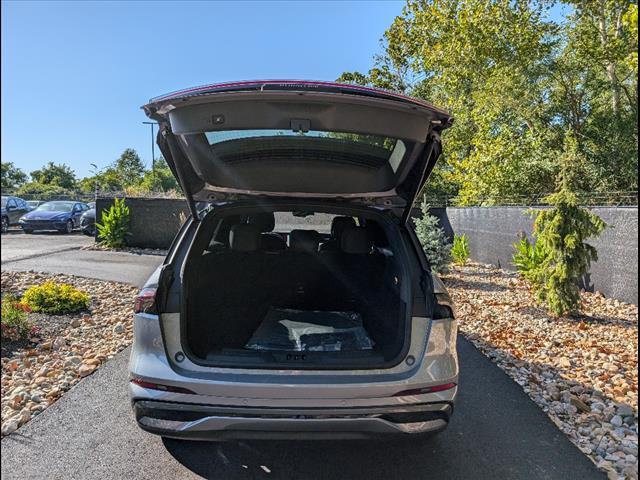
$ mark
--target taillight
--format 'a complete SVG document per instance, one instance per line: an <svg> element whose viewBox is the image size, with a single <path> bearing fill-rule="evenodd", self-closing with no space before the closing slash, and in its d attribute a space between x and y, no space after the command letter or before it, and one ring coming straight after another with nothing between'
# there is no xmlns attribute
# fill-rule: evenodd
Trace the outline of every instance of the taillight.
<svg viewBox="0 0 640 480"><path fill-rule="evenodd" d="M429 387L420 388L416 389L406 390L394 394L394 396L410 396L419 395L438 392L448 390L456 387L458 385L455 383L446 383L448 384L437 385Z"/></svg>
<svg viewBox="0 0 640 480"><path fill-rule="evenodd" d="M163 391L175 393L194 394L196 393L186 388L167 385L159 384L148 382L136 377L129 381L143 388Z"/></svg>
<svg viewBox="0 0 640 480"><path fill-rule="evenodd" d="M437 319L441 319L454 318L453 302L450 297L447 293L435 293L436 303L433 318L437 320Z"/></svg>
<svg viewBox="0 0 640 480"><path fill-rule="evenodd" d="M144 313L157 314L155 306L155 302L156 288L145 288L140 291L138 295L135 299L134 309L134 313Z"/></svg>

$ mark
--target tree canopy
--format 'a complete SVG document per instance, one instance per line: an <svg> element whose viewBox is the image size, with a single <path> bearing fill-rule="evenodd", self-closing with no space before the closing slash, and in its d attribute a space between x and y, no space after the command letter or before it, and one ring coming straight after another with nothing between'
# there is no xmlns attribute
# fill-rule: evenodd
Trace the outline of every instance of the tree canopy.
<svg viewBox="0 0 640 480"><path fill-rule="evenodd" d="M20 169L16 167L12 162L1 162L1 189L14 189L27 182L27 175Z"/></svg>
<svg viewBox="0 0 640 480"><path fill-rule="evenodd" d="M48 162L45 166L38 170L32 171L30 175L34 182L41 185L51 185L70 190L75 188L76 184L76 177L74 172L67 164L56 164L52 162Z"/></svg>
<svg viewBox="0 0 640 480"><path fill-rule="evenodd" d="M571 12L563 23L550 21L548 11L555 3L546 1L475 0L409 0L400 16L396 17L384 35L381 54L373 58L374 66L366 73L345 71L338 80L388 89L426 99L449 110L455 118L454 126L443 135L444 154L427 187L428 193L455 196L460 204L496 203L509 196L547 193L553 191L568 134L576 141L577 158L581 158L579 190L590 192L637 190L638 143L637 132L637 4L620 0L590 0L571 3Z"/></svg>

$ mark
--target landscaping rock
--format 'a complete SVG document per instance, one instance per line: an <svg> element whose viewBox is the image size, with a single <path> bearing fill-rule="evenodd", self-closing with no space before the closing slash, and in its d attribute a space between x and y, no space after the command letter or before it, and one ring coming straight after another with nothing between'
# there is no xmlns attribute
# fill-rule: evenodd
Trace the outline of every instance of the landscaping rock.
<svg viewBox="0 0 640 480"><path fill-rule="evenodd" d="M538 305L534 295L525 282L514 282L514 274L488 266L470 264L462 267L455 267L443 278L456 304L460 331L481 351L507 373L549 416L552 421L610 478L638 478L633 469L638 457L638 307L586 292L581 293L581 313L572 318L554 318L549 316L545 308Z"/></svg>
<svg viewBox="0 0 640 480"><path fill-rule="evenodd" d="M89 375L94 372L97 367L97 365L93 364L86 364L86 363L81 365L78 369L78 374L82 377Z"/></svg>
<svg viewBox="0 0 640 480"><path fill-rule="evenodd" d="M2 272L1 277L2 292L19 296L30 286L49 280L68 283L89 293L91 297L91 310L80 314L66 315L47 315L29 312L29 320L39 328L37 345L27 343L25 347L9 351L6 356L3 346L2 371L2 435L8 435L52 404L83 377L95 371L105 360L129 345L131 341L131 304L138 290L133 286L65 275L43 274L31 272ZM113 324L120 324L124 328L114 331Z"/></svg>

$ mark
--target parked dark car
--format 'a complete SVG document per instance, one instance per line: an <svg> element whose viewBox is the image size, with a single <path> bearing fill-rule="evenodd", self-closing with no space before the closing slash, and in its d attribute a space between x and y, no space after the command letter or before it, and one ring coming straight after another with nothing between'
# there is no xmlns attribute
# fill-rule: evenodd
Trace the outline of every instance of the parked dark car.
<svg viewBox="0 0 640 480"><path fill-rule="evenodd" d="M80 218L89 208L85 203L70 201L52 201L43 204L22 216L19 221L22 230L26 233L31 233L37 230L56 230L65 233L72 233L74 229L80 227Z"/></svg>
<svg viewBox="0 0 640 480"><path fill-rule="evenodd" d="M22 215L30 211L26 201L20 198L12 196L1 196L1 229L2 233L7 233L9 226L18 225L18 221Z"/></svg>
<svg viewBox="0 0 640 480"><path fill-rule="evenodd" d="M29 210L33 210L39 206L47 202L39 200L31 200L26 202L29 208Z"/></svg>
<svg viewBox="0 0 640 480"><path fill-rule="evenodd" d="M96 233L95 221L96 217L95 202L94 206L82 214L80 221L80 227L82 232L86 235L94 237ZM91 204L88 205L91 206Z"/></svg>

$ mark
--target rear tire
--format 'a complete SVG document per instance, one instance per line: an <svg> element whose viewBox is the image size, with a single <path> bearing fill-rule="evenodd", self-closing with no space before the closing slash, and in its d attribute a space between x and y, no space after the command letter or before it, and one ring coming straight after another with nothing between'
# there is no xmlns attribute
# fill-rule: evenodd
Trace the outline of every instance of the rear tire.
<svg viewBox="0 0 640 480"><path fill-rule="evenodd" d="M9 221L7 217L2 217L1 222L1 233L7 233L9 228Z"/></svg>
<svg viewBox="0 0 640 480"><path fill-rule="evenodd" d="M29 229L23 229L23 232L26 234L33 234L34 231Z"/></svg>

